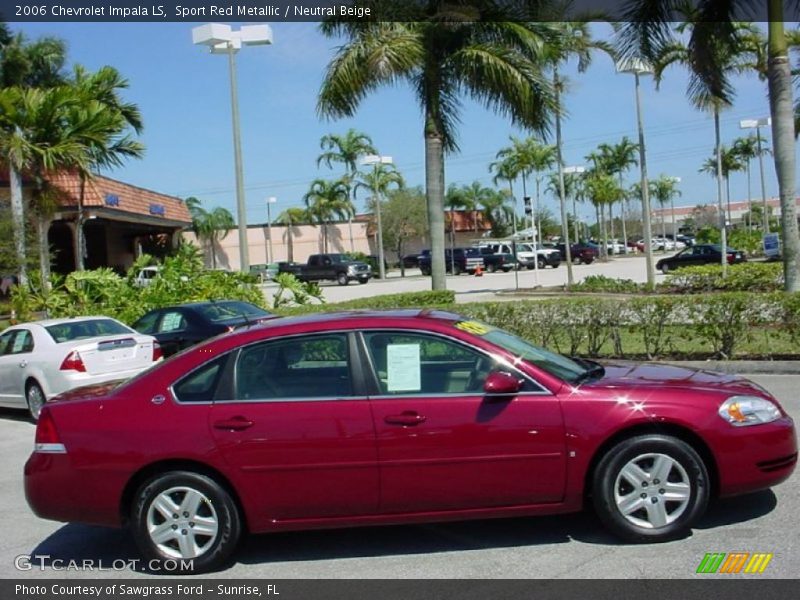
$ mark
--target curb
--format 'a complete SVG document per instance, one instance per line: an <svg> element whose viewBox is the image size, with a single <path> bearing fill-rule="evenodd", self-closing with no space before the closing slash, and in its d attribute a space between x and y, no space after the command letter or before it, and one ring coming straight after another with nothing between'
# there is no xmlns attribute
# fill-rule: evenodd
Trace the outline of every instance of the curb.
<svg viewBox="0 0 800 600"><path fill-rule="evenodd" d="M656 361L656 364L671 365L716 371L729 374L758 374L781 375L800 375L800 361L779 360L775 361L734 360L729 361L710 360L706 361Z"/></svg>

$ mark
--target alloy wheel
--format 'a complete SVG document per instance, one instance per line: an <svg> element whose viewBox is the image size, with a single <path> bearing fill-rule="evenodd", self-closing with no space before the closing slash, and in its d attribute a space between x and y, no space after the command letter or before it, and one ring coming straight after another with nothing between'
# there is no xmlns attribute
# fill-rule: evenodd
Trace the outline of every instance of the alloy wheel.
<svg viewBox="0 0 800 600"><path fill-rule="evenodd" d="M219 531L219 519L212 503L206 495L190 487L180 486L167 489L155 497L148 508L146 523L147 531L153 544L166 556L184 559L191 559L201 556L213 546Z"/></svg>

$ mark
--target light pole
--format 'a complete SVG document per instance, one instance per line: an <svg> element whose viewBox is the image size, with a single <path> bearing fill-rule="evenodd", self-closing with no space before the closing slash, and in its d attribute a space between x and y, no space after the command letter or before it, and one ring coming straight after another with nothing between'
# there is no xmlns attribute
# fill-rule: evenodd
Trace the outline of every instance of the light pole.
<svg viewBox="0 0 800 600"><path fill-rule="evenodd" d="M267 235L268 239L267 254L267 264L274 262L274 257L272 241L271 226L271 214L270 209L271 205L277 202L277 197L271 196L266 198L267 218Z"/></svg>
<svg viewBox="0 0 800 600"><path fill-rule="evenodd" d="M373 165L375 176L374 184L375 188L373 192L375 200L377 228L378 262L379 276L381 280L385 280L385 271L383 242L381 212L381 204L380 191L378 188L378 169L380 164L394 164L391 156L368 155L362 159L362 165Z"/></svg>
<svg viewBox="0 0 800 600"><path fill-rule="evenodd" d="M655 285L655 273L652 252L652 237L649 190L647 171L645 140L641 105L640 76L652 74L653 70L649 64L639 59L629 59L617 62L616 68L619 73L633 74L635 78L635 94L639 147L640 181L643 216L643 233L645 249L647 279L648 287L652 289Z"/></svg>
<svg viewBox="0 0 800 600"><path fill-rule="evenodd" d="M207 24L192 29L193 44L208 46L212 54L227 54L229 65L235 172L237 211L237 222L239 234L240 270L249 273L249 251L247 239L247 223L245 202L238 101L235 55L244 45L267 45L272 43L272 31L269 25L245 25L235 32L228 24Z"/></svg>
<svg viewBox="0 0 800 600"><path fill-rule="evenodd" d="M760 179L762 199L763 221L763 231L765 234L770 232L769 217L768 217L766 192L764 172L763 155L761 143L760 127L771 127L771 118L768 117L764 118L740 120L740 129L756 129L757 144L757 148L759 163Z"/></svg>
<svg viewBox="0 0 800 600"><path fill-rule="evenodd" d="M579 232L580 234L577 210L577 190L573 187L572 203L573 207L573 215L574 221L573 225L574 235L574 242L576 243L580 240ZM563 173L567 175L585 174L586 168L582 166L568 166L563 168Z"/></svg>

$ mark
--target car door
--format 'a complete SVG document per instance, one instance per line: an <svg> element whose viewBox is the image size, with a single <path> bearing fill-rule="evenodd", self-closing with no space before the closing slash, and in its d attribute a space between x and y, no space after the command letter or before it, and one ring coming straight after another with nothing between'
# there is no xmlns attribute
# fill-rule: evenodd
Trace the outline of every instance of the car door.
<svg viewBox="0 0 800 600"><path fill-rule="evenodd" d="M359 366L351 358L351 344L347 333L326 333L283 338L257 343L240 349L233 369L231 399L215 401L210 414L210 426L221 454L240 478L244 492L263 510L265 518L280 520L374 514L378 506L377 450L369 403L363 392Z"/></svg>
<svg viewBox="0 0 800 600"><path fill-rule="evenodd" d="M520 395L510 398L487 398L483 392L483 383L487 374L495 369L512 370L489 355L449 338L433 334L405 331L373 331L363 333L363 350L372 369L376 391L370 398L377 437L381 493L381 513L433 511L508 506L560 501L563 497L565 480L565 454L564 431L560 407L556 398L533 382L527 380Z"/></svg>
<svg viewBox="0 0 800 600"><path fill-rule="evenodd" d="M0 339L0 347L3 353L0 357L0 396L4 402L15 404L25 403L25 384L26 368L29 363L34 347L32 333L27 329L17 329L7 334L11 334L4 340Z"/></svg>

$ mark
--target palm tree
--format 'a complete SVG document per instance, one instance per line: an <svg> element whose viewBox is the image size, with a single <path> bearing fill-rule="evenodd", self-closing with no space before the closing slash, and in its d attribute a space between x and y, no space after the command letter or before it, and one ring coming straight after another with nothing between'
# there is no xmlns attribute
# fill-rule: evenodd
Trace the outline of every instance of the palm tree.
<svg viewBox="0 0 800 600"><path fill-rule="evenodd" d="M316 222L322 226L323 253L328 253L328 224L336 217L345 218L352 213L352 204L349 199L349 187L343 180L329 180L317 179L312 182L309 191L303 198L307 208L307 213L312 223Z"/></svg>
<svg viewBox="0 0 800 600"><path fill-rule="evenodd" d="M542 75L541 62L553 29L552 25L531 20L515 21L512 5L460 5L438 0L417 4L396 0L387 0L376 7L376 21L351 22L344 17L332 18L322 23L321 30L328 37L344 36L347 40L330 62L319 94L318 111L328 117L352 116L363 99L377 88L404 80L411 84L423 113L424 131L427 206L431 238L433 290L445 289L443 200L445 191L444 155L457 150L456 133L460 96L465 93L497 112L510 116L514 123L541 132L547 131L550 115L555 107L550 85ZM396 19L397 13L404 16L402 22Z"/></svg>
<svg viewBox="0 0 800 600"><path fill-rule="evenodd" d="M22 139L22 133L16 125L24 116L22 105L22 87L50 87L62 84L64 80L63 68L66 52L63 41L53 38L43 38L29 43L21 33L13 37L5 26L0 39L0 156L4 156L8 162L10 194L15 252L19 271L19 279L21 283L27 282L27 275L25 239L25 210L22 189L22 170L27 167L31 157Z"/></svg>
<svg viewBox="0 0 800 600"><path fill-rule="evenodd" d="M604 260L607 260L608 237L604 212L604 207L619 201L624 197L624 193L617 180L610 174L600 169L593 169L588 172L584 178L584 183L586 190L586 195L595 206L599 216L598 223L602 235L601 256Z"/></svg>
<svg viewBox="0 0 800 600"><path fill-rule="evenodd" d="M517 231L517 209L516 198L513 191L513 181L517 178L519 170L515 156L507 156L501 160L495 161L489 164L489 171L495 173L493 180L494 185L498 185L500 181L506 181L508 184L508 197L511 201L513 205L512 213L512 230L515 235Z"/></svg>
<svg viewBox="0 0 800 600"><path fill-rule="evenodd" d="M763 139L759 137L756 133L747 137L737 138L732 145L732 151L736 156L745 166L747 178L748 202L749 207L748 212L748 229L752 229L752 214L753 212L751 186L751 164L753 160L762 156L770 153L770 150L762 145Z"/></svg>
<svg viewBox="0 0 800 600"><path fill-rule="evenodd" d="M552 78L555 97L556 161L558 168L558 194L562 226L562 235L565 246L568 286L574 284L566 204L566 185L564 173L563 146L561 123L562 112L561 95L566 91L566 82L560 73L561 66L571 58L577 58L579 72L584 72L590 66L593 50L600 50L610 55L614 54L610 46L604 42L593 39L589 22L574 21L554 24L558 32L557 40L551 43L547 59L552 71Z"/></svg>
<svg viewBox="0 0 800 600"><path fill-rule="evenodd" d="M729 149L722 145L719 153L719 157L714 156L705 161L699 171L708 173L717 179L718 175L718 167L721 166L719 177L725 182L726 191L727 217L728 223L732 225L731 207L730 204L730 177L731 173L745 170L745 166L735 149Z"/></svg>
<svg viewBox="0 0 800 600"><path fill-rule="evenodd" d="M795 128L791 65L783 18L784 0L770 0L767 5L767 75L776 173L778 178L783 236L783 257L785 290L800 291L800 237L798 233L795 188ZM746 47L746 38L736 24L737 12L749 9L750 3L746 0L732 0L728 2L702 2L691 33L689 44L693 85L721 103L730 103L734 91L730 81L730 59ZM629 0L619 38L621 51L628 56L642 56L652 61L674 40L670 21L674 19L674 11L685 4L677 0L656 3L649 0ZM723 271L726 267L724 247L722 257ZM720 183L718 178L718 196L721 196ZM721 161L718 151L718 166Z"/></svg>
<svg viewBox="0 0 800 600"><path fill-rule="evenodd" d="M295 226L309 220L309 214L305 209L295 207L284 210L275 221L287 227L287 258L288 262L294 262L293 249L293 244L294 230Z"/></svg>
<svg viewBox="0 0 800 600"><path fill-rule="evenodd" d="M378 204L391 188L400 189L404 188L404 179L393 163L376 163L370 169L358 174L360 179L356 180L354 193L359 189L366 189L372 196L372 211L376 218L376 227L382 234L377 238L382 244L383 236L383 224L380 218L380 205ZM379 265L380 276L385 275L383 265ZM380 250L379 255L381 255L384 249Z"/></svg>
<svg viewBox="0 0 800 600"><path fill-rule="evenodd" d="M661 207L662 235L662 239L664 242L664 253L667 249L666 240L666 232L664 214L665 207L669 204L673 206L672 210L673 216L673 237L675 234L674 225L675 221L674 214L674 199L682 194L677 188L678 179L662 174L658 179L649 181L649 188L650 196L656 200Z"/></svg>
<svg viewBox="0 0 800 600"><path fill-rule="evenodd" d="M334 163L342 163L346 171L346 176L343 180L348 189L348 197L355 205L355 189L354 185L359 160L362 156L370 154L377 154L377 151L368 135L351 128L343 135L327 134L320 139L320 146L323 152L317 159L317 166L324 162L330 169ZM354 246L352 226L352 212L348 216L348 223L350 242L350 250L354 253Z"/></svg>
<svg viewBox="0 0 800 600"><path fill-rule="evenodd" d="M491 202L496 191L490 188L483 186L479 181L475 181L469 185L455 186L454 184L449 187L446 196L446 203L451 204L455 204L459 208L463 209L471 214L473 222L474 231L477 236L479 226L478 219L480 212L480 208L484 207L487 202Z"/></svg>
<svg viewBox="0 0 800 600"><path fill-rule="evenodd" d="M217 258L216 249L220 241L226 237L230 231L236 227L236 223L233 216L227 209L220 207L216 207L212 210L198 213L199 218L196 224L196 232L200 240L209 244L211 251L213 269L217 269Z"/></svg>
<svg viewBox="0 0 800 600"><path fill-rule="evenodd" d="M609 173L618 175L619 187L624 190L623 180L623 176L630 168L638 165L638 145L625 136L618 144L600 144L598 148L604 158L604 163L606 168ZM625 204L628 198L626 194L622 200L622 223L623 243L627 254L627 240L626 209ZM610 212L612 232L612 237L614 237L613 228L613 217Z"/></svg>

